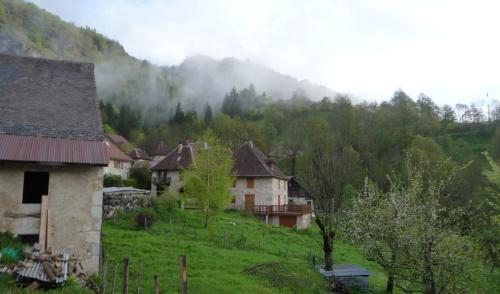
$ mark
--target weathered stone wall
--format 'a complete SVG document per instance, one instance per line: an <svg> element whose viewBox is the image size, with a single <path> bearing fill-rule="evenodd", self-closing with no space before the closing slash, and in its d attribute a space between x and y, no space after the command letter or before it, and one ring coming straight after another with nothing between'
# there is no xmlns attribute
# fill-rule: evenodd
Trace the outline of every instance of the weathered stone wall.
<svg viewBox="0 0 500 294"><path fill-rule="evenodd" d="M78 166L74 165L55 166L13 163L0 163L0 231L10 231L15 234L39 234L39 226L40 218L31 216L14 218L6 216L6 212L13 214L40 213L40 204L22 204L24 171L40 171L49 172L49 184L48 207L50 211L48 245L75 255L82 261L86 271L93 273L98 271L100 248L100 238L102 215L102 191L103 167Z"/></svg>
<svg viewBox="0 0 500 294"><path fill-rule="evenodd" d="M139 208L151 206L151 194L149 191L133 190L126 191L108 192L104 193L103 202L104 218L108 219L113 217L117 210L128 211Z"/></svg>

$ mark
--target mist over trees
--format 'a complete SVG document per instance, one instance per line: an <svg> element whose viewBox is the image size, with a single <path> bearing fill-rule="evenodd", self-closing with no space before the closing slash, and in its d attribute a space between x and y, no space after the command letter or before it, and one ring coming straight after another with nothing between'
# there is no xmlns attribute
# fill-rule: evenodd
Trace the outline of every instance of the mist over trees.
<svg viewBox="0 0 500 294"><path fill-rule="evenodd" d="M493 270L500 266L499 197L498 164L500 160L500 104L494 100L474 104L438 105L425 93L413 98L400 89L381 103L352 101L351 97L276 72L263 66L230 58L217 60L204 56L192 56L177 66L159 66L131 57L118 42L108 39L90 28L79 28L39 9L33 4L10 0L5 0L0 3L0 51L15 54L95 63L95 70L102 120L107 133L119 133L139 147L151 152L161 140L172 147L182 140L196 140L210 128L219 144L233 150L250 139L265 153L272 156L287 175L292 175L314 194L327 269L335 260L335 239L349 239L346 232L338 228L347 226L346 218L354 209L358 239L366 254L380 263L389 275L388 291L397 287L428 292L451 292L463 289L465 281L460 274L453 278L446 267L463 268L463 261L471 257L462 245L471 243L477 250L478 258ZM208 165L194 182L194 191L207 191ZM207 212L228 200L227 196L215 191L213 201L203 203ZM432 256L421 250L433 239L440 238L444 235ZM393 222L402 216L398 212L405 213L404 226ZM429 271L429 264L438 262L438 266ZM446 186L438 181L446 177ZM373 211L381 212L375 218Z"/></svg>

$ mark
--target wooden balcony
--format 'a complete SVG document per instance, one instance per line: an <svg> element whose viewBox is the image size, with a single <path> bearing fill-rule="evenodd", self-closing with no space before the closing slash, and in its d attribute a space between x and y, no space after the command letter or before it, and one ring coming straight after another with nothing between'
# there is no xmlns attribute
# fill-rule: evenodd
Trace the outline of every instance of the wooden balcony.
<svg viewBox="0 0 500 294"><path fill-rule="evenodd" d="M158 185L164 185L169 186L171 182L171 177L168 177L165 176L161 177L157 177L153 178L153 184Z"/></svg>
<svg viewBox="0 0 500 294"><path fill-rule="evenodd" d="M286 205L255 205L253 210L255 215L299 215L310 214L311 210L310 206L306 204L288 204Z"/></svg>

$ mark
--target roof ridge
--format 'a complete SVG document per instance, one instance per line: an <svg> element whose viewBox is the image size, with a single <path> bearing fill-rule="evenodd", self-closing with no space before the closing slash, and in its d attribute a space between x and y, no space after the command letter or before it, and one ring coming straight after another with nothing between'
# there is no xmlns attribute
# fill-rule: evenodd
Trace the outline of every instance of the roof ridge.
<svg viewBox="0 0 500 294"><path fill-rule="evenodd" d="M93 69L94 67L94 63L90 62L79 61L75 61L59 59L53 59L45 57L38 57L19 55L15 54L5 53L1 52L3 53L0 53L0 56L3 56L11 58L22 59L29 59L35 61L52 62L56 62L62 64L83 65L89 66L90 65Z"/></svg>
<svg viewBox="0 0 500 294"><path fill-rule="evenodd" d="M273 176L273 174L270 170L266 163L264 162L263 161L261 157L255 152L254 148L258 148L256 146L252 146L255 144L249 145L251 144L247 143L252 153L257 159L259 162L269 174L269 175ZM262 153L259 149L258 151L260 151Z"/></svg>

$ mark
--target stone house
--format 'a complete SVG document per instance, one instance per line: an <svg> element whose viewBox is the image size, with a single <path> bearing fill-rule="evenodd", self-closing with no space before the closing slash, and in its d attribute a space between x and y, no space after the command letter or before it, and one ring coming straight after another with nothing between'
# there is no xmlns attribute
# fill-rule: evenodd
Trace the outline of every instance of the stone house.
<svg viewBox="0 0 500 294"><path fill-rule="evenodd" d="M104 168L104 173L107 175L115 175L119 176L124 180L128 179L129 175L130 169L134 160L129 156L122 151L107 135L105 141L107 154L109 159L109 163L107 167Z"/></svg>
<svg viewBox="0 0 500 294"><path fill-rule="evenodd" d="M184 141L179 143L177 147L171 151L161 160L151 167L152 177L151 186L151 192L153 196L157 196L168 189L177 192L181 191L182 185L179 172L184 168L188 168L194 160L194 156L195 148L191 142Z"/></svg>
<svg viewBox="0 0 500 294"><path fill-rule="evenodd" d="M63 250L78 257L89 273L97 272L99 263L102 212L103 170L108 161L97 100L93 64L79 63L13 56L0 53L0 231L9 231L28 242L40 242L42 247Z"/></svg>
<svg viewBox="0 0 500 294"><path fill-rule="evenodd" d="M277 166L272 158L268 158L250 141L242 146L234 152L235 165L233 170L236 179L231 190L233 197L231 208L249 211L269 224L301 228L305 228L309 227L310 221L310 209L308 205L304 204L288 204L288 178Z"/></svg>

